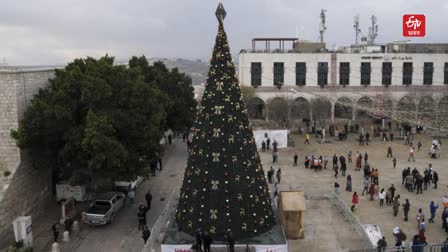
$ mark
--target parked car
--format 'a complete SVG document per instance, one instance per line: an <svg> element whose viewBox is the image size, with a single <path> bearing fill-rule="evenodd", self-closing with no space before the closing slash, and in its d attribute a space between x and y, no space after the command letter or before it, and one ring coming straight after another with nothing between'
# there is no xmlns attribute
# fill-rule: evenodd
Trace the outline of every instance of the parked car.
<svg viewBox="0 0 448 252"><path fill-rule="evenodd" d="M125 194L120 192L111 192L98 195L94 203L88 210L82 213L82 221L88 224L95 225L104 225L108 223L112 223L116 214L124 205L125 198Z"/></svg>

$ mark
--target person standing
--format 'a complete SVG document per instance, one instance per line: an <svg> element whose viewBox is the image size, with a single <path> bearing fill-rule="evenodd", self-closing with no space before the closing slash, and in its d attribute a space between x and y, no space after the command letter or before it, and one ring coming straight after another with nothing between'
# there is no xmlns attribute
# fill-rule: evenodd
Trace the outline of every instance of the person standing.
<svg viewBox="0 0 448 252"><path fill-rule="evenodd" d="M421 141L418 141L417 146L418 147L418 151L420 151L420 150L422 146L422 145Z"/></svg>
<svg viewBox="0 0 448 252"><path fill-rule="evenodd" d="M362 195L363 197L365 192L367 195L369 187L369 182L368 178L365 178L363 184L364 187L363 188Z"/></svg>
<svg viewBox="0 0 448 252"><path fill-rule="evenodd" d="M333 158L332 162L333 160L333 169L335 169L335 166L336 168L338 162L338 158L337 158L336 154L334 154Z"/></svg>
<svg viewBox="0 0 448 252"><path fill-rule="evenodd" d="M423 178L419 173L416 177L417 189L417 193L415 194L420 194L418 193L422 194L423 188L422 189L423 185Z"/></svg>
<svg viewBox="0 0 448 252"><path fill-rule="evenodd" d="M213 241L212 237L207 233L209 232L205 232L204 237L203 235L204 248L204 252L212 252L210 251L211 245Z"/></svg>
<svg viewBox="0 0 448 252"><path fill-rule="evenodd" d="M151 174L152 176L156 176L156 168L157 166L156 161L155 163L153 159L150 163L150 168Z"/></svg>
<svg viewBox="0 0 448 252"><path fill-rule="evenodd" d="M195 233L196 242L196 246L198 251L202 251L203 235L200 229L198 229Z"/></svg>
<svg viewBox="0 0 448 252"><path fill-rule="evenodd" d="M278 184L280 184L281 178L281 172L282 174L281 169L280 167L277 171L276 175L278 182Z"/></svg>
<svg viewBox="0 0 448 252"><path fill-rule="evenodd" d="M149 239L150 235L151 234L149 229L148 226L145 226L143 231L142 232L142 237L144 241L145 245L146 244L148 239Z"/></svg>
<svg viewBox="0 0 448 252"><path fill-rule="evenodd" d="M373 198L375 194L375 185L372 183L371 182L369 189L370 200L373 201Z"/></svg>
<svg viewBox="0 0 448 252"><path fill-rule="evenodd" d="M270 138L267 138L266 142L266 146L267 150L270 150Z"/></svg>
<svg viewBox="0 0 448 252"><path fill-rule="evenodd" d="M352 152L353 151L349 150L348 155L348 162L349 164L353 163L352 158Z"/></svg>
<svg viewBox="0 0 448 252"><path fill-rule="evenodd" d="M386 250L387 244L385 237L383 236L382 238L378 240L377 244L377 248L379 252L384 250L385 248Z"/></svg>
<svg viewBox="0 0 448 252"><path fill-rule="evenodd" d="M52 226L53 235L54 239L54 242L57 242L59 234L59 223L54 223Z"/></svg>
<svg viewBox="0 0 448 252"><path fill-rule="evenodd" d="M381 190L378 196L379 196L379 202L380 206L383 206L385 198L386 198L386 193L384 189L384 188L382 189Z"/></svg>
<svg viewBox="0 0 448 252"><path fill-rule="evenodd" d="M368 156L367 151L364 156L365 166L368 162Z"/></svg>
<svg viewBox="0 0 448 252"><path fill-rule="evenodd" d="M273 151L275 152L278 152L278 144L274 138L273 145L272 143L273 147Z"/></svg>
<svg viewBox="0 0 448 252"><path fill-rule="evenodd" d="M297 166L298 157L297 153L295 153L294 158L294 162L293 166Z"/></svg>
<svg viewBox="0 0 448 252"><path fill-rule="evenodd" d="M396 168L396 164L397 162L396 157L393 157L393 161L392 159L393 164L393 168Z"/></svg>
<svg viewBox="0 0 448 252"><path fill-rule="evenodd" d="M327 169L328 159L328 157L326 156L324 156L324 169Z"/></svg>
<svg viewBox="0 0 448 252"><path fill-rule="evenodd" d="M268 172L268 180L270 184L273 184L273 178L275 171L273 167L271 166L270 170Z"/></svg>
<svg viewBox="0 0 448 252"><path fill-rule="evenodd" d="M352 190L352 180L351 175L349 175L347 176L346 187L346 191L351 192Z"/></svg>
<svg viewBox="0 0 448 252"><path fill-rule="evenodd" d="M433 177L434 189L437 189L437 183L439 179L438 173L435 171L433 171Z"/></svg>
<svg viewBox="0 0 448 252"><path fill-rule="evenodd" d="M393 157L392 150L392 148L389 144L387 151L387 158L392 157Z"/></svg>
<svg viewBox="0 0 448 252"><path fill-rule="evenodd" d="M130 206L134 205L135 191L134 187L132 190L131 188L128 192L129 204Z"/></svg>
<svg viewBox="0 0 448 252"><path fill-rule="evenodd" d="M408 216L410 208L410 204L408 199L406 199L405 201L405 205L404 203L403 205L404 221L408 221Z"/></svg>
<svg viewBox="0 0 448 252"><path fill-rule="evenodd" d="M266 143L263 139L262 144L262 149L261 147L262 152L265 152L266 150Z"/></svg>
<svg viewBox="0 0 448 252"><path fill-rule="evenodd" d="M228 252L234 252L235 250L234 248L235 244L235 240L233 238L231 233L230 232L226 234L226 239L228 248Z"/></svg>
<svg viewBox="0 0 448 252"><path fill-rule="evenodd" d="M334 167L335 176L334 174L335 178L337 178L338 174L338 169L339 169L337 165Z"/></svg>
<svg viewBox="0 0 448 252"><path fill-rule="evenodd" d="M151 206L152 196L149 190L145 195L145 197L147 204L147 208L150 209L151 209Z"/></svg>
<svg viewBox="0 0 448 252"><path fill-rule="evenodd" d="M145 225L146 214L144 210L141 205L141 207L138 210L137 214L138 220L138 230L143 230Z"/></svg>
<svg viewBox="0 0 448 252"><path fill-rule="evenodd" d="M416 219L418 223L418 228L420 224L425 218L424 214L421 208L420 207L416 215Z"/></svg>
<svg viewBox="0 0 448 252"><path fill-rule="evenodd" d="M357 192L354 192L353 196L352 194L352 204L356 206L359 202L359 198L357 194Z"/></svg>
<svg viewBox="0 0 448 252"><path fill-rule="evenodd" d="M431 201L430 206L430 210L431 218L429 219L429 223L434 223L434 219L436 215L436 212L438 208L438 206L435 202L434 204L434 201Z"/></svg>

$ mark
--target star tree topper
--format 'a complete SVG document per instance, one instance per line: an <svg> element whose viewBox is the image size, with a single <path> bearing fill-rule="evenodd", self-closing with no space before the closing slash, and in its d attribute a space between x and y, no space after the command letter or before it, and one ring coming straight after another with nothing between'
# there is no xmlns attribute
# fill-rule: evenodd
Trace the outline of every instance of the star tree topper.
<svg viewBox="0 0 448 252"><path fill-rule="evenodd" d="M223 3L219 3L219 4L215 13L215 14L217 18L220 22L223 22L226 16L226 12L222 4Z"/></svg>

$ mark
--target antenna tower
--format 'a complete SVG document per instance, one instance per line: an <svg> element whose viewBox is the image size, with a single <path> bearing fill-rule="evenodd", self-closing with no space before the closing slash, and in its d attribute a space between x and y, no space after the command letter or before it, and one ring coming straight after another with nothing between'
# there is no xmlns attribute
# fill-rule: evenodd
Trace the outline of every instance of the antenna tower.
<svg viewBox="0 0 448 252"><path fill-rule="evenodd" d="M376 39L378 35L378 31L377 18L376 16L372 15L371 20L371 25L373 26L369 27L368 41L368 45L374 45L375 39Z"/></svg>
<svg viewBox="0 0 448 252"><path fill-rule="evenodd" d="M358 40L360 32L361 34L361 29L359 27L359 15L355 16L354 20L354 24L353 26L355 30L355 45L358 45Z"/></svg>
<svg viewBox="0 0 448 252"><path fill-rule="evenodd" d="M326 17L325 14L326 10L322 9L321 8L320 18L321 20L319 28L320 36L320 42L323 43L324 33L327 28L326 29L325 22Z"/></svg>

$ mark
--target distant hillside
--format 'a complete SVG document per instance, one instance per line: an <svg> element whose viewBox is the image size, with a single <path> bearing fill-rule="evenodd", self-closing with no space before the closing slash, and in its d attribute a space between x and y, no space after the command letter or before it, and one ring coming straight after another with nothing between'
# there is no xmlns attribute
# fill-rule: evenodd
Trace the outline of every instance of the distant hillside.
<svg viewBox="0 0 448 252"><path fill-rule="evenodd" d="M150 58L149 63L151 64L157 61L162 61L167 67L171 69L177 67L179 71L187 74L192 78L193 85L198 85L202 83L205 83L209 66L206 62L199 60L178 59L158 58Z"/></svg>

